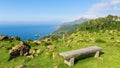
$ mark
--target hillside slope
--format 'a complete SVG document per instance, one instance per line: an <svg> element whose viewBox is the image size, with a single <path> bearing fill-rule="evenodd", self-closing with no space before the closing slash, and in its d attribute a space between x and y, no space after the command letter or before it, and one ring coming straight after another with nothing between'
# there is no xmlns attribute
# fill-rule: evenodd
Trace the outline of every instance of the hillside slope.
<svg viewBox="0 0 120 68"><path fill-rule="evenodd" d="M104 30L108 29L106 30L115 29L120 29L119 25L120 27L120 17L116 16L108 15L107 17L101 18L103 17L95 19L94 19L84 23L79 26L78 30L82 30L85 31L83 30L94 31Z"/></svg>
<svg viewBox="0 0 120 68"><path fill-rule="evenodd" d="M56 38L60 38L64 35L62 34L69 34L69 35L74 32L75 32L76 28L77 28L83 23L91 19L83 18L81 18L72 22L70 22L64 23L59 26L57 30L52 33L51 36Z"/></svg>
<svg viewBox="0 0 120 68"><path fill-rule="evenodd" d="M62 39L60 38L57 39L59 40L50 39L52 38L47 38L40 40L26 40L25 42L31 46L31 49L36 50L43 50L43 52L38 55L34 54L34 53L29 56L22 56L17 57L10 61L7 61L9 57L9 50L14 46L20 42L20 40L16 40L12 41L10 40L6 40L0 41L0 61L0 68L14 68L17 66L23 65L23 68L59 68L120 68L120 62L119 64L120 57L119 51L120 53L120 27L119 27L120 25L118 17L117 20L113 20L113 18L108 20L105 19L109 17L109 16L105 18L104 19L103 17L101 22L101 18L95 19L95 21L98 21L96 25L94 24L93 23L91 19L91 23L84 23L77 28L76 32L72 33L71 35L67 37ZM96 59L92 57L87 58L80 60L79 59L76 63L75 61L75 66L70 67L65 64L63 58L59 56L59 53L62 52L68 51L76 49L84 48L86 47L95 46L93 45L100 46L103 50L104 54L101 55L101 59ZM103 20L104 22L103 28L97 27L96 27L99 23L100 25ZM91 25L89 28L87 27L90 25ZM32 59L30 56L33 56ZM111 23L111 25L109 24L107 23ZM51 49L48 48L52 47L51 48ZM114 26L113 24L114 22ZM110 16L111 18L111 15Z"/></svg>

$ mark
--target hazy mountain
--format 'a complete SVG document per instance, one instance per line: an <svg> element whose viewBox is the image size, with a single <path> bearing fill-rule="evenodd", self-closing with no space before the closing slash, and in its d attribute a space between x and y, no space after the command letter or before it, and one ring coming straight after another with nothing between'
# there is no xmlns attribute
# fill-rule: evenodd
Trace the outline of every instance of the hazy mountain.
<svg viewBox="0 0 120 68"><path fill-rule="evenodd" d="M81 18L79 19L71 22L67 22L60 25L56 31L51 34L51 36L57 37L61 37L62 35L66 33L69 34L73 33L76 29L77 28L81 25L79 24L81 24L90 20L91 19L85 18Z"/></svg>

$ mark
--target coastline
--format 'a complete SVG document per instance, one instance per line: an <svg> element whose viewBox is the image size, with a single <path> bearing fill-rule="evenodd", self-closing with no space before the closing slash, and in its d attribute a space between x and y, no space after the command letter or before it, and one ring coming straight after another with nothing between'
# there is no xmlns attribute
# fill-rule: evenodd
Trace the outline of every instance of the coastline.
<svg viewBox="0 0 120 68"><path fill-rule="evenodd" d="M36 40L41 38L47 35L49 35L57 29L55 28L59 25L22 25L24 26L20 25L15 25L7 26L8 25L0 27L0 35L6 35L12 37L13 36L17 36L21 38L21 40Z"/></svg>

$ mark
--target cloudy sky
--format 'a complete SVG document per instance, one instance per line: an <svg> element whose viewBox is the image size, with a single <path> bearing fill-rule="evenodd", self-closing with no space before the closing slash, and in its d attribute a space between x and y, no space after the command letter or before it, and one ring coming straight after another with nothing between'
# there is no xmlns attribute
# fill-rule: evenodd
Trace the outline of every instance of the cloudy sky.
<svg viewBox="0 0 120 68"><path fill-rule="evenodd" d="M34 22L34 23L38 24L37 23L49 22L51 23L60 22L64 22L69 21L83 17L94 18L108 15L109 14L116 15L120 15L120 0L0 0L0 24L10 24L12 23L17 24L18 22L21 23L25 23L25 22L29 24Z"/></svg>

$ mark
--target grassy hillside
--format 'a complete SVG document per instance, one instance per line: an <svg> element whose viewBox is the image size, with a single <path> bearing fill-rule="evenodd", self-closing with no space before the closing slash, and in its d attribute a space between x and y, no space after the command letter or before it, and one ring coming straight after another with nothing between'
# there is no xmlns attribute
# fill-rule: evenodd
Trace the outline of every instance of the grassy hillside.
<svg viewBox="0 0 120 68"><path fill-rule="evenodd" d="M65 34L69 35L78 31L90 31L94 32L95 31L96 32L100 30L105 30L118 29L119 31L120 27L119 28L120 24L120 17L116 16L108 15L109 16L102 18L104 17L102 17L95 19L89 20L91 19L86 19L82 18L78 20L76 20L72 22L62 24L56 31L52 33L49 37L56 38L54 39L58 38L62 38L64 34Z"/></svg>
<svg viewBox="0 0 120 68"><path fill-rule="evenodd" d="M78 30L80 30L87 31L85 30L91 31L95 31L104 30L117 29L119 30L120 29L119 25L120 27L120 17L116 16L108 15L107 17L103 18L99 18L88 21L79 26Z"/></svg>
<svg viewBox="0 0 120 68"><path fill-rule="evenodd" d="M95 45L102 47L103 49L104 54L100 56L104 59L96 59L92 57L81 60L78 61L75 65L76 66L69 67L72 68L103 68L118 68L120 67L119 63L120 57L119 59L120 53L119 55L120 49L120 32L118 31L113 34L104 32L102 33L90 33L86 31L79 31L79 32L72 34L69 38L56 40L56 41L51 42L51 46L52 45L56 47L53 51L48 51L46 47L47 46L50 44L41 44L39 45L33 44L31 40L30 43L33 49L44 49L44 52L38 56L36 56L33 58L28 58L24 56L21 56L14 59L10 61L8 61L9 55L9 48L8 46L14 45L20 42L18 41L11 42L7 41L1 41L0 44L1 45L0 50L0 65L1 63L0 68L12 68L21 65L25 65L25 68L33 68L31 67L40 68L38 67L45 68L54 68L55 66L59 68L69 68L66 64L63 63L63 59L58 55L58 53L71 50L87 47ZM53 57L53 52L56 55L54 59Z"/></svg>
<svg viewBox="0 0 120 68"><path fill-rule="evenodd" d="M58 38L58 40L51 39L47 40L46 39L38 40L42 43L38 44L31 40L25 41L26 43L30 45L32 49L42 49L43 51L41 54L37 55L33 54L33 58L24 56L20 56L10 61L8 61L9 55L9 50L14 46L20 42L19 40L13 41L8 40L0 41L0 68L13 68L17 66L23 65L23 67L22 68L57 68L120 68L120 62L119 64L120 57L119 51L120 53L120 40L119 21L115 20L117 21L114 20L114 22L111 22L111 24L112 25L107 24L101 27L104 27L100 29L99 28L95 26L91 23L88 25L92 25L88 28L90 29L84 28L89 26L84 24L88 24L89 23L85 23L81 25L81 26L85 25L86 26L82 27L78 27L76 32L71 34L70 36L63 39ZM95 59L94 57L90 57L85 59L80 60L77 62L76 62L75 66L70 67L65 64L63 58L61 58L58 54L61 52L68 51L76 49L84 48L85 47L93 46L96 45L102 47L104 54L101 55L101 59ZM51 50L48 49L49 44L50 46L51 44L54 48ZM101 18L97 19L94 20L100 20ZM96 22L98 24L102 22ZM113 23L115 22L116 22L114 26ZM105 22L106 23L110 23L110 22ZM111 19L109 20L110 21L111 21Z"/></svg>
<svg viewBox="0 0 120 68"><path fill-rule="evenodd" d="M62 38L63 34L68 34L69 35L73 33L73 31L74 33L76 29L83 23L91 19L83 18L81 18L72 22L69 22L61 24L58 29L51 34L51 37L56 38Z"/></svg>

